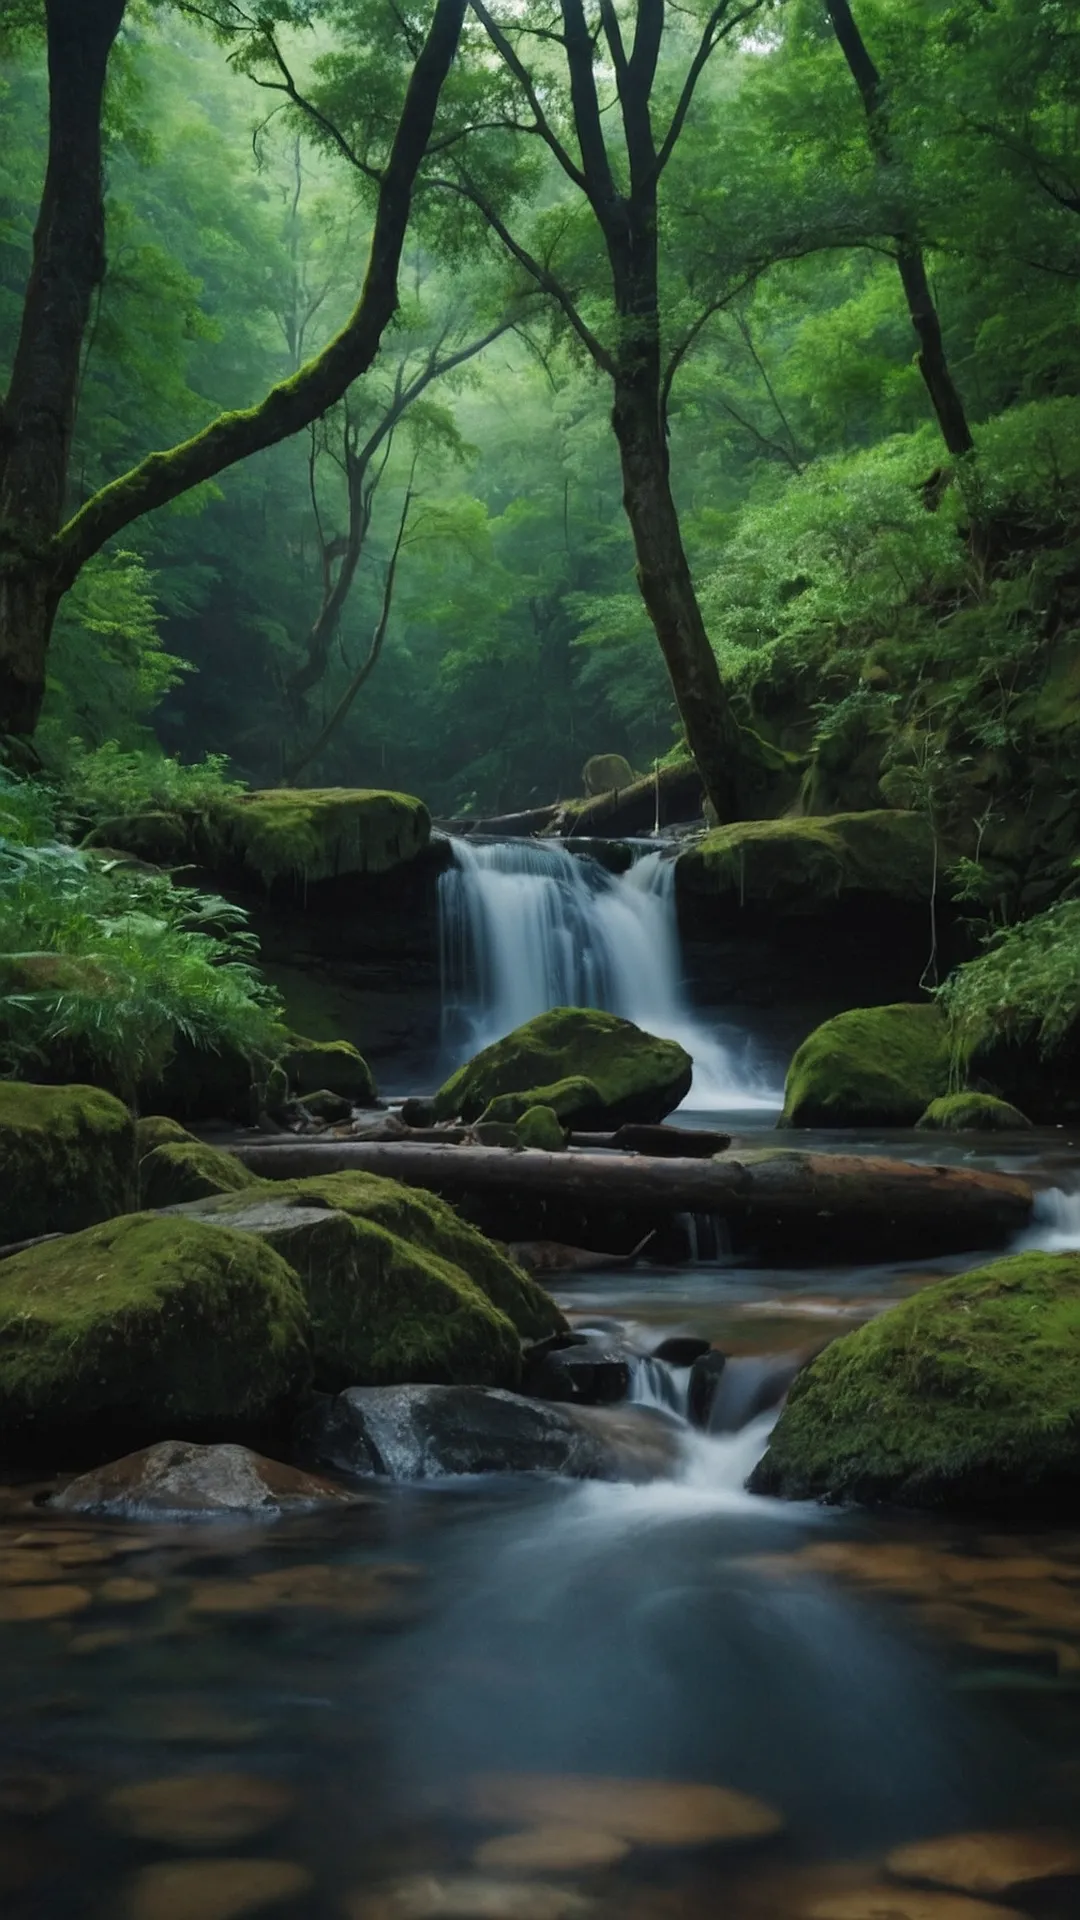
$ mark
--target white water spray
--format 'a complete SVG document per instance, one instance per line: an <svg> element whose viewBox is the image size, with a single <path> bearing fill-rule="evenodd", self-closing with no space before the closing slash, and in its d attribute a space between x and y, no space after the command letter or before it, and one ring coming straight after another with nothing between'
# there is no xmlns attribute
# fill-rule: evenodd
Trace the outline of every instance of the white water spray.
<svg viewBox="0 0 1080 1920"><path fill-rule="evenodd" d="M1016 1250L1037 1250L1055 1252L1080 1250L1080 1190L1068 1191L1057 1187L1036 1193L1031 1226L1017 1239Z"/></svg>
<svg viewBox="0 0 1080 1920"><path fill-rule="evenodd" d="M621 1015L654 1034L680 1042L694 1059L694 1084L685 1104L694 1108L778 1109L783 1098L752 1059L748 1040L724 1045L691 1010L683 993L674 886L675 862L657 850L646 851L623 875L612 875L593 860L574 856L558 844L524 840L482 844L454 841L455 864L440 877L440 921L444 1032L453 1051L463 1059L538 1014L556 1006L594 1006Z"/></svg>

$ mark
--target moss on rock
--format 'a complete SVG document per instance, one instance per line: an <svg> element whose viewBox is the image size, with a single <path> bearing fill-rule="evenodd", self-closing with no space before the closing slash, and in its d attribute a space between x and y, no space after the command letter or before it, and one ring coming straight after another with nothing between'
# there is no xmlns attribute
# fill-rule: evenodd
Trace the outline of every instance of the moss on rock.
<svg viewBox="0 0 1080 1920"><path fill-rule="evenodd" d="M137 1156L140 1161L158 1147L166 1144L191 1142L196 1138L179 1122L169 1116L154 1114L137 1119L135 1127Z"/></svg>
<svg viewBox="0 0 1080 1920"><path fill-rule="evenodd" d="M887 1501L918 1507L1004 1506L1061 1499L1064 1510L1074 1509L1080 1478L1080 1255L1027 1252L929 1286L828 1348L797 1379L751 1486L789 1497Z"/></svg>
<svg viewBox="0 0 1080 1920"><path fill-rule="evenodd" d="M222 815L223 832L231 850L268 884L280 879L310 882L352 874L380 874L419 855L430 841L430 817L423 803L411 796L378 790L332 788L311 790L273 789L242 794L229 801Z"/></svg>
<svg viewBox="0 0 1080 1920"><path fill-rule="evenodd" d="M920 1129L954 1132L970 1131L991 1132L1029 1129L1032 1124L1020 1110L1008 1102L988 1094L970 1091L941 1096L931 1102L916 1124Z"/></svg>
<svg viewBox="0 0 1080 1920"><path fill-rule="evenodd" d="M99 1417L159 1434L259 1420L305 1389L310 1379L307 1315L297 1279L277 1253L239 1232L174 1216L127 1215L0 1262L0 1423L6 1428L76 1426Z"/></svg>
<svg viewBox="0 0 1080 1920"><path fill-rule="evenodd" d="M797 1050L788 1072L781 1125L796 1127L864 1126L914 1126L930 1103L948 1090L950 1072L948 1025L934 1005L899 1004L844 1012L815 1029Z"/></svg>
<svg viewBox="0 0 1080 1920"><path fill-rule="evenodd" d="M517 1139L521 1146L551 1152L559 1152L566 1149L566 1136L555 1111L550 1105L538 1104L528 1108L522 1115L516 1126Z"/></svg>
<svg viewBox="0 0 1080 1920"><path fill-rule="evenodd" d="M136 1156L134 1125L126 1107L110 1094L89 1085L47 1086L0 1081L0 1242L9 1243L51 1232L72 1232L128 1210L133 1205Z"/></svg>
<svg viewBox="0 0 1080 1920"><path fill-rule="evenodd" d="M299 1277L310 1317L316 1386L332 1393L354 1385L386 1385L410 1382L515 1386L520 1376L520 1339L510 1320L460 1267L364 1216L332 1206L299 1183L264 1185L258 1193L230 1196L231 1205L204 1201L184 1210L189 1219L227 1221L234 1233L260 1237Z"/></svg>
<svg viewBox="0 0 1080 1920"><path fill-rule="evenodd" d="M785 913L819 913L823 903L854 892L884 895L905 901L929 901L934 879L934 850L930 826L924 815L896 810L880 809L815 817L744 821L717 827L678 857L676 871L678 888L700 894L729 896L741 906L766 906Z"/></svg>
<svg viewBox="0 0 1080 1920"><path fill-rule="evenodd" d="M692 1058L675 1042L659 1038L612 1014L589 1009L557 1008L536 1017L486 1049L451 1076L434 1097L438 1118L517 1120L531 1105L549 1105L564 1123L585 1128L660 1121L687 1095L692 1079ZM528 1096L503 1111L502 1095ZM574 1095L567 1094L566 1082L574 1082Z"/></svg>
<svg viewBox="0 0 1080 1920"><path fill-rule="evenodd" d="M218 1193L244 1191L261 1184L235 1156L196 1139L167 1141L153 1149L139 1161L139 1205L146 1210L163 1208Z"/></svg>
<svg viewBox="0 0 1080 1920"><path fill-rule="evenodd" d="M377 1225L393 1237L431 1255L458 1272L485 1295L524 1339L536 1340L565 1329L565 1320L552 1298L484 1234L460 1218L449 1203L428 1192L360 1171L348 1171L274 1183L263 1191L281 1204L302 1207L322 1206ZM208 1202L199 1215L224 1220L247 1205L247 1196L239 1195Z"/></svg>
<svg viewBox="0 0 1080 1920"><path fill-rule="evenodd" d="M374 1078L364 1058L352 1044L345 1040L315 1041L291 1034L288 1049L282 1061L291 1092L300 1095L326 1091L344 1096L360 1107L373 1105L378 1097Z"/></svg>

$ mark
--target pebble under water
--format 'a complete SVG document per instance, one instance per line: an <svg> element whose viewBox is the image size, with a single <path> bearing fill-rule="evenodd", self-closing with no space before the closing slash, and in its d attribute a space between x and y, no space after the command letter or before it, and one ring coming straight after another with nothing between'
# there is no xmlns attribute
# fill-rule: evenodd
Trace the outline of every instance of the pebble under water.
<svg viewBox="0 0 1080 1920"><path fill-rule="evenodd" d="M379 1488L367 1507L266 1526L64 1523L34 1503L35 1485L7 1486L0 1509L0 1909L6 1920L218 1920L266 1912L287 1920L623 1920L991 1920L1005 1913L1074 1920L1080 1910L1080 1524L1040 1532L780 1505L747 1496L742 1481L766 1441L769 1414L730 1434L686 1435L678 1474L641 1487L511 1477ZM928 1277L889 1267L778 1274L719 1266L577 1275L559 1288L570 1314L615 1319L646 1350L672 1331L701 1332L744 1359L811 1345ZM966 1853L955 1835L996 1834ZM895 1852L938 1839L928 1854Z"/></svg>

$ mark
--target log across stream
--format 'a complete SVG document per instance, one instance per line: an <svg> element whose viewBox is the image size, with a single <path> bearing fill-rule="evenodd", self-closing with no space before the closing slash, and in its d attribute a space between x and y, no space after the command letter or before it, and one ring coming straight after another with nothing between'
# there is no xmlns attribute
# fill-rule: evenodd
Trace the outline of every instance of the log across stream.
<svg viewBox="0 0 1080 1920"><path fill-rule="evenodd" d="M682 1213L707 1214L727 1224L735 1244L759 1246L773 1257L804 1259L808 1252L901 1257L916 1253L970 1251L1002 1245L1029 1223L1035 1198L1028 1182L1012 1175L952 1166L918 1164L888 1157L828 1154L776 1148L728 1152L705 1161L622 1153L516 1151L503 1148L421 1142L246 1143L233 1149L248 1168L262 1178L292 1179L349 1170L375 1174L438 1192L505 1239L551 1230L553 1215L579 1220L614 1214L630 1233Z"/></svg>

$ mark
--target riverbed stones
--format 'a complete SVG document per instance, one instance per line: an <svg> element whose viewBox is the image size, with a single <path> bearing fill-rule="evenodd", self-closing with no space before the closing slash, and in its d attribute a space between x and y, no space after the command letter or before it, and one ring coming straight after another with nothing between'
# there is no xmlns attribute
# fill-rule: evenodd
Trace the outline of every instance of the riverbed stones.
<svg viewBox="0 0 1080 1920"><path fill-rule="evenodd" d="M0 1246L55 1232L73 1232L128 1210L134 1203L135 1139L133 1122L125 1106L110 1094L90 1085L44 1086L0 1080Z"/></svg>
<svg viewBox="0 0 1080 1920"><path fill-rule="evenodd" d="M469 1783L465 1802L471 1814L484 1820L515 1820L557 1825L565 1823L616 1836L635 1845L663 1847L694 1847L713 1843L759 1840L779 1834L785 1823L780 1813L765 1802L741 1792L711 1784L582 1775L548 1775L507 1773L475 1776Z"/></svg>
<svg viewBox="0 0 1080 1920"><path fill-rule="evenodd" d="M448 1080L435 1096L437 1118L471 1121L483 1118L516 1123L531 1106L550 1106L564 1127L588 1130L613 1128L625 1122L651 1123L663 1120L689 1092L693 1071L691 1057L674 1041L659 1039L619 1016L595 1010L563 1007L538 1015L478 1054Z"/></svg>
<svg viewBox="0 0 1080 1920"><path fill-rule="evenodd" d="M209 1772L141 1781L114 1789L105 1796L104 1811L110 1824L134 1839L195 1848L233 1845L249 1840L278 1824L291 1807L293 1796L284 1784L262 1776L228 1772Z"/></svg>
<svg viewBox="0 0 1080 1920"><path fill-rule="evenodd" d="M887 1872L900 1881L926 1884L978 1896L1010 1895L1017 1889L1052 1880L1080 1878L1080 1843L1062 1833L1022 1830L957 1833L900 1847L889 1854L886 1861Z"/></svg>
<svg viewBox="0 0 1080 1920"><path fill-rule="evenodd" d="M617 1835L567 1823L533 1827L492 1838L477 1848L474 1859L480 1869L502 1869L516 1873L581 1871L618 1862L630 1851L630 1842Z"/></svg>
<svg viewBox="0 0 1080 1920"><path fill-rule="evenodd" d="M251 1236L176 1215L128 1215L44 1244L0 1263L0 1427L23 1432L76 1428L107 1415L114 1428L150 1431L261 1420L279 1411L306 1390L310 1377L307 1312L296 1276L272 1248Z"/></svg>
<svg viewBox="0 0 1080 1920"><path fill-rule="evenodd" d="M1017 1910L942 1891L900 1887L876 1883L861 1889L851 1889L811 1899L793 1910L792 1920L1026 1920Z"/></svg>
<svg viewBox="0 0 1080 1920"><path fill-rule="evenodd" d="M1027 1253L933 1284L828 1347L796 1379L764 1456L750 1479L753 1490L795 1498L851 1499L929 1508L1074 1511L1080 1486L1080 1254Z"/></svg>
<svg viewBox="0 0 1080 1920"><path fill-rule="evenodd" d="M238 1444L200 1445L184 1441L165 1441L79 1476L54 1496L51 1505L61 1512L100 1514L122 1519L153 1518L194 1519L220 1514L270 1517L356 1503L361 1496L351 1490L264 1457Z"/></svg>
<svg viewBox="0 0 1080 1920"><path fill-rule="evenodd" d="M407 1480L488 1473L546 1473L575 1478L643 1482L672 1473L680 1449L679 1428L662 1414L646 1407L601 1408L573 1407L531 1400L510 1392L472 1387L406 1386L394 1388L355 1388L321 1404L307 1425L304 1439L317 1460L345 1472Z"/></svg>
<svg viewBox="0 0 1080 1920"><path fill-rule="evenodd" d="M298 1898L312 1886L312 1874L300 1864L274 1859L239 1858L198 1861L164 1861L142 1868L130 1885L122 1920L237 1920Z"/></svg>
<svg viewBox="0 0 1080 1920"><path fill-rule="evenodd" d="M916 1003L848 1010L823 1023L800 1045L788 1069L781 1125L792 1127L913 1127L935 1099L949 1092L950 1056L947 1022L936 1006Z"/></svg>
<svg viewBox="0 0 1080 1920"><path fill-rule="evenodd" d="M441 1875L433 1873L412 1875L379 1889L358 1891L345 1902L346 1920L582 1920L594 1910L595 1902L570 1887L515 1878L500 1879L483 1875Z"/></svg>

